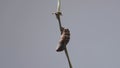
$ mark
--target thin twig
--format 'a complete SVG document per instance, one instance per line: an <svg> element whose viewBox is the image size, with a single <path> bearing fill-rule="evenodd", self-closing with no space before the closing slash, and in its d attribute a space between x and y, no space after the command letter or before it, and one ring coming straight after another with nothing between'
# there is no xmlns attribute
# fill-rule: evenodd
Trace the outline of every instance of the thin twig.
<svg viewBox="0 0 120 68"><path fill-rule="evenodd" d="M60 0L58 0L57 12L55 14L57 19L59 23L59 28L62 35L62 27L60 17L62 14L60 11L60 7L61 5ZM69 64L69 67L72 68L72 66L69 56L67 49L67 46L64 51L65 51L66 56Z"/></svg>
<svg viewBox="0 0 120 68"><path fill-rule="evenodd" d="M59 23L59 27L62 35L62 27L60 18L61 12L56 12L55 15L56 13L56 17ZM64 51L65 51L66 56L69 64L69 67L72 68L72 66L69 56L67 49L67 46Z"/></svg>
<svg viewBox="0 0 120 68"><path fill-rule="evenodd" d="M62 13L60 12L56 12L55 14L59 24L59 28L61 32L62 35L62 27L60 17Z"/></svg>
<svg viewBox="0 0 120 68"><path fill-rule="evenodd" d="M72 68L72 66L68 53L67 48L65 48L65 52L69 65L70 68Z"/></svg>

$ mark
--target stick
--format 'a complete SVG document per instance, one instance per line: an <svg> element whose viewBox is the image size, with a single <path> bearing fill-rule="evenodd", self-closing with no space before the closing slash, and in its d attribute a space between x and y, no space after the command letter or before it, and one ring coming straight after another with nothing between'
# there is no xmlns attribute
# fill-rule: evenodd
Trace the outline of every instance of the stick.
<svg viewBox="0 0 120 68"><path fill-rule="evenodd" d="M60 17L62 14L60 11L60 7L61 5L60 0L58 0L57 12L55 14L57 19L59 23L59 28L62 35L62 27ZM72 68L72 66L69 56L67 49L67 46L64 51L65 51L66 56L69 64L69 67Z"/></svg>
<svg viewBox="0 0 120 68"><path fill-rule="evenodd" d="M72 66L69 56L67 49L68 48L65 48L65 52L69 65L70 68L72 68Z"/></svg>
<svg viewBox="0 0 120 68"><path fill-rule="evenodd" d="M56 12L55 15L56 13L56 17L59 23L59 26L61 34L62 34L62 27L60 18L61 12ZM72 66L69 56L67 49L67 46L64 51L65 51L66 56L69 64L69 67L72 68Z"/></svg>
<svg viewBox="0 0 120 68"><path fill-rule="evenodd" d="M59 28L61 32L62 35L62 27L60 17L62 13L60 12L56 12L55 14L59 24Z"/></svg>

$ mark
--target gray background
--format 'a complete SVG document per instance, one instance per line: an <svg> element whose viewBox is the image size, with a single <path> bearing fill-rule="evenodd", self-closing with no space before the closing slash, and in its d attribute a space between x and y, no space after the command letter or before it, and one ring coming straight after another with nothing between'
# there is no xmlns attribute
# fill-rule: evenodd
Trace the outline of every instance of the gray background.
<svg viewBox="0 0 120 68"><path fill-rule="evenodd" d="M64 52L57 53L55 50L56 46L57 46L60 35L60 32L58 27L58 23L55 17L55 16L51 13L56 11L57 0L0 0L0 68L69 68ZM73 68L120 68L120 15L120 0L62 0L62 10L63 14L62 19L62 25L70 29L71 31L71 39L67 47L69 52L70 57L73 65Z"/></svg>

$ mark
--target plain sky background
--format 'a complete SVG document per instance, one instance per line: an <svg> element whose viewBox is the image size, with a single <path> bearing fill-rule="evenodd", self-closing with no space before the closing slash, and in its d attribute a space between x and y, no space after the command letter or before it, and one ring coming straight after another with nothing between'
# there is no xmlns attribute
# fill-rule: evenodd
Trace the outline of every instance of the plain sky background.
<svg viewBox="0 0 120 68"><path fill-rule="evenodd" d="M65 55L64 52L57 53L55 50L56 46L57 46L60 35L60 33L57 20L54 15L51 14L56 11L57 1L58 0L0 0L0 68L69 68L67 60ZM73 66L73 68L120 68L120 0L62 0L62 10L63 14L62 19L62 25L65 27L70 29L71 33L71 39L68 45L67 46L68 50Z"/></svg>

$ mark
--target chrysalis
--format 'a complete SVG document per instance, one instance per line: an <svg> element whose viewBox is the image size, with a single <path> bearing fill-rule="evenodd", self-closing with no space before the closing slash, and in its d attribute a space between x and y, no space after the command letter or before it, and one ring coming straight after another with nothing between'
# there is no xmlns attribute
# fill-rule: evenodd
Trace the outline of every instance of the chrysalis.
<svg viewBox="0 0 120 68"><path fill-rule="evenodd" d="M59 43L56 49L57 52L63 51L66 47L66 46L68 43L70 39L70 33L69 29L64 29L60 38L60 39Z"/></svg>

